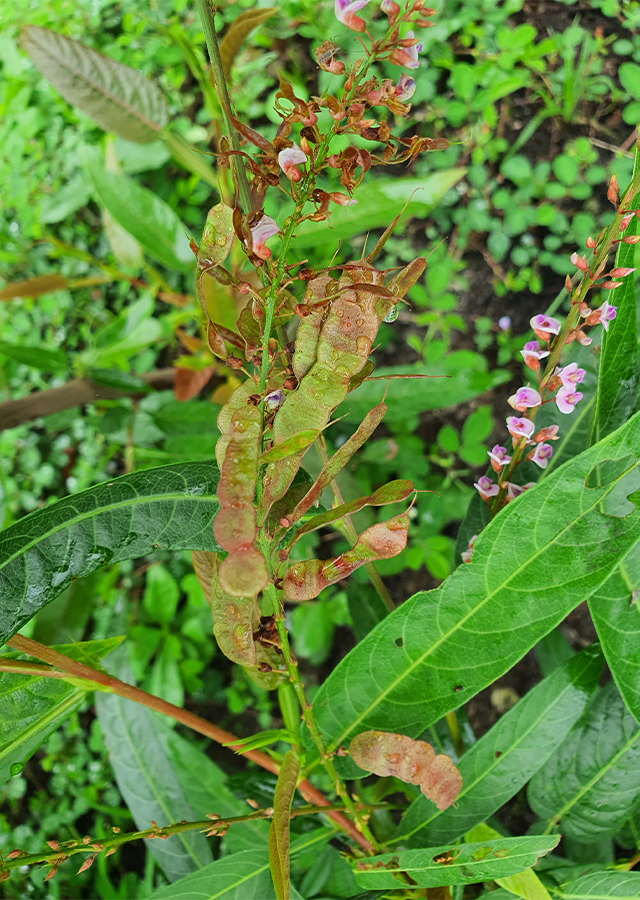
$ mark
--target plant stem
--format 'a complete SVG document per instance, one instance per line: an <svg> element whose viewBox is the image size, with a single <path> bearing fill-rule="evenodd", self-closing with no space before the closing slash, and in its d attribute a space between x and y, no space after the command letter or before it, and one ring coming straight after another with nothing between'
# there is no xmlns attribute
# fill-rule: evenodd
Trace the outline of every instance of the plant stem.
<svg viewBox="0 0 640 900"><path fill-rule="evenodd" d="M67 657L55 650L21 635L15 635L5 643L21 652L42 660L70 675L101 686L108 692L119 695L170 717L216 742L241 751L243 742L234 735L179 707L143 690ZM328 811L327 815L361 847L369 852L373 849L360 831L340 812ZM323 807L331 805L325 796L306 779L298 783L298 790L307 801ZM271 757L259 750L250 750L241 754L263 768L277 775L280 767Z"/></svg>
<svg viewBox="0 0 640 900"><path fill-rule="evenodd" d="M195 0L203 26L209 55L214 75L217 94L219 99L224 121L233 150L240 151L240 145L237 133L232 121L232 107L221 57L215 28L214 13L208 0ZM245 214L251 212L253 206L249 184L243 159L238 156L233 156L232 163L238 189L241 209Z"/></svg>

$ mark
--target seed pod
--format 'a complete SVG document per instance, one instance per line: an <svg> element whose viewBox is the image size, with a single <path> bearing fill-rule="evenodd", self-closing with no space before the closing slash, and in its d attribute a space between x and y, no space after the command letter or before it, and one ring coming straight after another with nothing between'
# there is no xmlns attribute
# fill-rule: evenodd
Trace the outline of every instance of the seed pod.
<svg viewBox="0 0 640 900"><path fill-rule="evenodd" d="M283 590L288 599L297 602L314 599L327 586L345 578L365 563L398 555L406 547L409 524L409 514L405 513L385 522L375 524L362 533L352 549L341 555L329 560L314 559L302 562L295 562L290 568L284 581Z"/></svg>
<svg viewBox="0 0 640 900"><path fill-rule="evenodd" d="M226 593L220 584L218 571L213 576L213 586L210 604L214 621L214 635L221 651L231 660L243 666L254 667L258 665L253 635L259 625L260 614L255 596L233 597Z"/></svg>
<svg viewBox="0 0 640 900"><path fill-rule="evenodd" d="M233 412L231 418L229 440L222 465L217 494L221 507L214 521L214 533L219 545L230 553L220 566L218 575L221 586L226 593L236 597L256 596L267 584L269 576L267 564L263 554L254 545L257 535L256 511L254 503L258 472L258 462L261 448L262 416L260 409L252 404L246 404Z"/></svg>
<svg viewBox="0 0 640 900"><path fill-rule="evenodd" d="M218 416L217 423L221 435L216 444L216 456L219 468L222 468L227 447L230 439L231 425L232 417L236 410L244 408L249 403L249 397L255 393L256 389L256 385L251 378L246 380L233 393L226 404L222 408Z"/></svg>
<svg viewBox="0 0 640 900"><path fill-rule="evenodd" d="M426 797L434 802L440 810L446 809L454 803L462 788L462 778L459 771L450 758L443 754L436 755L432 747L426 742L414 740L407 736L379 731L369 731L357 735L350 744L350 753L355 763L363 769L383 777L394 776L407 783L419 785Z"/></svg>
<svg viewBox="0 0 640 900"><path fill-rule="evenodd" d="M328 302L332 287L335 287L335 282L330 275L325 273L309 281L303 298L300 323L296 334L295 351L293 358L293 370L299 381L308 373L316 359L316 353L319 337L323 322L328 311ZM304 311L304 306L309 307L308 313ZM327 303L323 304L326 299Z"/></svg>

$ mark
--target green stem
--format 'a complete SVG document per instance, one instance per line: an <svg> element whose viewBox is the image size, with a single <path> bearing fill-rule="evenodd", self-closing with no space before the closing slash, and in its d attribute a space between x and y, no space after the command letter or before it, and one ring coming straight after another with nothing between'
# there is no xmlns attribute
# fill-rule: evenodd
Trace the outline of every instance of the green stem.
<svg viewBox="0 0 640 900"><path fill-rule="evenodd" d="M209 55L214 75L217 94L219 99L223 117L233 151L240 151L240 144L237 132L232 121L232 106L220 53L215 27L214 14L208 0L196 0L198 10L203 26ZM233 156L232 161L233 168L239 193L241 210L246 214L252 211L253 206L249 184L243 159L238 156Z"/></svg>

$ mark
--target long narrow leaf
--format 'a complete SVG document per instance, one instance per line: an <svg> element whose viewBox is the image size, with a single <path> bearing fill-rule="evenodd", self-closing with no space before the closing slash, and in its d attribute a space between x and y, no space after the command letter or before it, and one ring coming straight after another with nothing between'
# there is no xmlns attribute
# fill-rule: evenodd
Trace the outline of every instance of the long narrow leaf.
<svg viewBox="0 0 640 900"><path fill-rule="evenodd" d="M276 894L277 900L290 900L290 820L291 806L297 783L299 771L299 760L295 750L291 750L286 753L281 766L274 797L274 812L269 835L269 849L270 867Z"/></svg>

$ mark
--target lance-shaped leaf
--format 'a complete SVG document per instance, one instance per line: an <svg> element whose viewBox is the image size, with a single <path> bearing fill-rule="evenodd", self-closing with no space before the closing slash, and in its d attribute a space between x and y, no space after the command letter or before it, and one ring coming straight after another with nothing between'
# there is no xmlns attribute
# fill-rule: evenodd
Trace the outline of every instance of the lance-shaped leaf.
<svg viewBox="0 0 640 900"><path fill-rule="evenodd" d="M108 563L145 556L158 548L219 550L213 535L212 522L219 506L215 493L218 480L218 468L211 462L189 462L146 470L115 479L59 501L51 506L31 513L0 534L0 642L10 637L44 606L64 590L74 578L85 575Z"/></svg>
<svg viewBox="0 0 640 900"><path fill-rule="evenodd" d="M448 885L475 884L516 874L534 865L540 857L553 850L560 840L560 835L506 838L476 843L469 843L455 846L447 845L370 857L354 863L354 871L358 885L364 889L383 890L403 887L402 872L406 873L412 880L412 884L418 887L434 888Z"/></svg>
<svg viewBox="0 0 640 900"><path fill-rule="evenodd" d="M139 143L148 143L155 140L169 118L166 102L161 90L137 71L73 40L43 27L26 24L21 33L21 45L39 70L69 102L91 117L102 128L128 140Z"/></svg>
<svg viewBox="0 0 640 900"><path fill-rule="evenodd" d="M4 288L0 289L0 301L7 301L19 297L36 297L54 291L69 287L69 280L64 276L55 273L39 276L18 282L7 284Z"/></svg>
<svg viewBox="0 0 640 900"><path fill-rule="evenodd" d="M582 717L550 760L534 777L529 786L528 797L531 807L543 820L560 825L562 832L584 843L592 843L617 832L640 804L640 725L627 710L613 682L609 682L594 698Z"/></svg>
<svg viewBox="0 0 640 900"><path fill-rule="evenodd" d="M462 787L462 777L451 758L444 754L436 754L431 745L423 741L417 741L403 735L379 731L370 731L358 734L350 744L350 753L355 763L363 769L383 777L394 776L408 783L419 785L423 794L441 810L445 810L453 804L458 796Z"/></svg>
<svg viewBox="0 0 640 900"><path fill-rule="evenodd" d="M293 543L304 535L357 512L367 506L382 506L403 501L415 491L414 483L405 479L400 479L386 484L369 496L355 499L318 515L314 516L312 520L304 525L296 532Z"/></svg>
<svg viewBox="0 0 640 900"><path fill-rule="evenodd" d="M640 722L640 609L638 605L640 601L640 544L636 544L619 564L607 581L589 599L589 607L607 662L617 686L631 713Z"/></svg>
<svg viewBox="0 0 640 900"><path fill-rule="evenodd" d="M291 600L297 602L313 599L326 587L341 580L366 563L381 559L391 558L399 554L406 546L410 517L405 513L385 522L377 523L364 531L352 548L339 556L329 560L314 559L302 562L294 562L289 569L283 585L284 594Z"/></svg>
<svg viewBox="0 0 640 900"><path fill-rule="evenodd" d="M2 672L0 676L0 784L6 783L12 775L17 773L49 735L74 711L81 705L86 696L86 691L64 679L25 674ZM91 641L55 646L56 650L77 661L93 666L121 642L121 636L101 641ZM0 659L13 660L31 659L26 654L2 654Z"/></svg>
<svg viewBox="0 0 640 900"><path fill-rule="evenodd" d="M278 7L268 7L261 9L254 9L243 12L233 21L220 43L220 55L225 75L228 79L231 73L231 69L236 56L247 36L257 27L278 12Z"/></svg>
<svg viewBox="0 0 640 900"><path fill-rule="evenodd" d="M260 459L260 463L268 463L283 459L295 455L309 447L319 435L319 431L309 430L305 430L296 434L265 452Z"/></svg>
<svg viewBox="0 0 640 900"><path fill-rule="evenodd" d="M453 840L467 833L473 826L485 820L517 793L544 764L555 751L584 710L589 696L596 686L602 670L602 654L595 648L587 648L535 687L508 712L478 741L462 756L458 765L463 785L454 807L442 812L434 809L433 804L421 797L414 801L403 818L393 842L411 846L421 846Z"/></svg>
<svg viewBox="0 0 640 900"><path fill-rule="evenodd" d="M638 390L640 383L640 350L638 342L635 276L634 271L620 279L620 286L611 291L605 292L608 300L617 310L616 318L610 323L608 331L602 334L602 350L600 358L596 408L592 440L595 442L625 422L639 406ZM615 267L631 268L635 267L636 245L620 242L615 259ZM628 225L624 235L636 235L638 218L634 214ZM635 178L640 168L640 152L636 146L633 174ZM640 198L640 193L631 200L630 209L636 209Z"/></svg>
<svg viewBox="0 0 640 900"><path fill-rule="evenodd" d="M550 888L552 896L561 900L615 900L636 900L640 895L640 872L631 872L607 871L588 875L554 888Z"/></svg>
<svg viewBox="0 0 640 900"><path fill-rule="evenodd" d="M274 811L269 836L269 848L270 866L277 900L290 900L290 817L292 801L296 789L299 772L299 761L295 750L290 750L285 755L280 769L274 797Z"/></svg>
<svg viewBox="0 0 640 900"><path fill-rule="evenodd" d="M640 442L640 418L637 414L629 423L570 462L507 507L480 533L472 563L458 568L437 590L416 594L384 620L344 658L321 687L314 701L315 718L330 747L340 746L361 731L376 728L390 728L417 737L427 726L462 704L505 672L575 607L600 587L620 560L640 537L640 514L636 508L625 518L604 514L601 507L624 477L622 473L608 484L588 489L584 483L605 459L622 459L636 453ZM496 637L497 622L504 642Z"/></svg>
<svg viewBox="0 0 640 900"><path fill-rule="evenodd" d="M107 172L97 164L89 163L87 167L99 200L118 223L140 243L147 254L168 268L188 272L193 271L195 260L189 244L188 230L169 205L154 193L127 176Z"/></svg>
<svg viewBox="0 0 640 900"><path fill-rule="evenodd" d="M383 419L387 409L386 404L381 403L368 412L354 434L340 447L323 468L315 482L309 491L300 501L289 518L291 522L297 521L320 497L323 491L336 477L356 452L369 439Z"/></svg>

